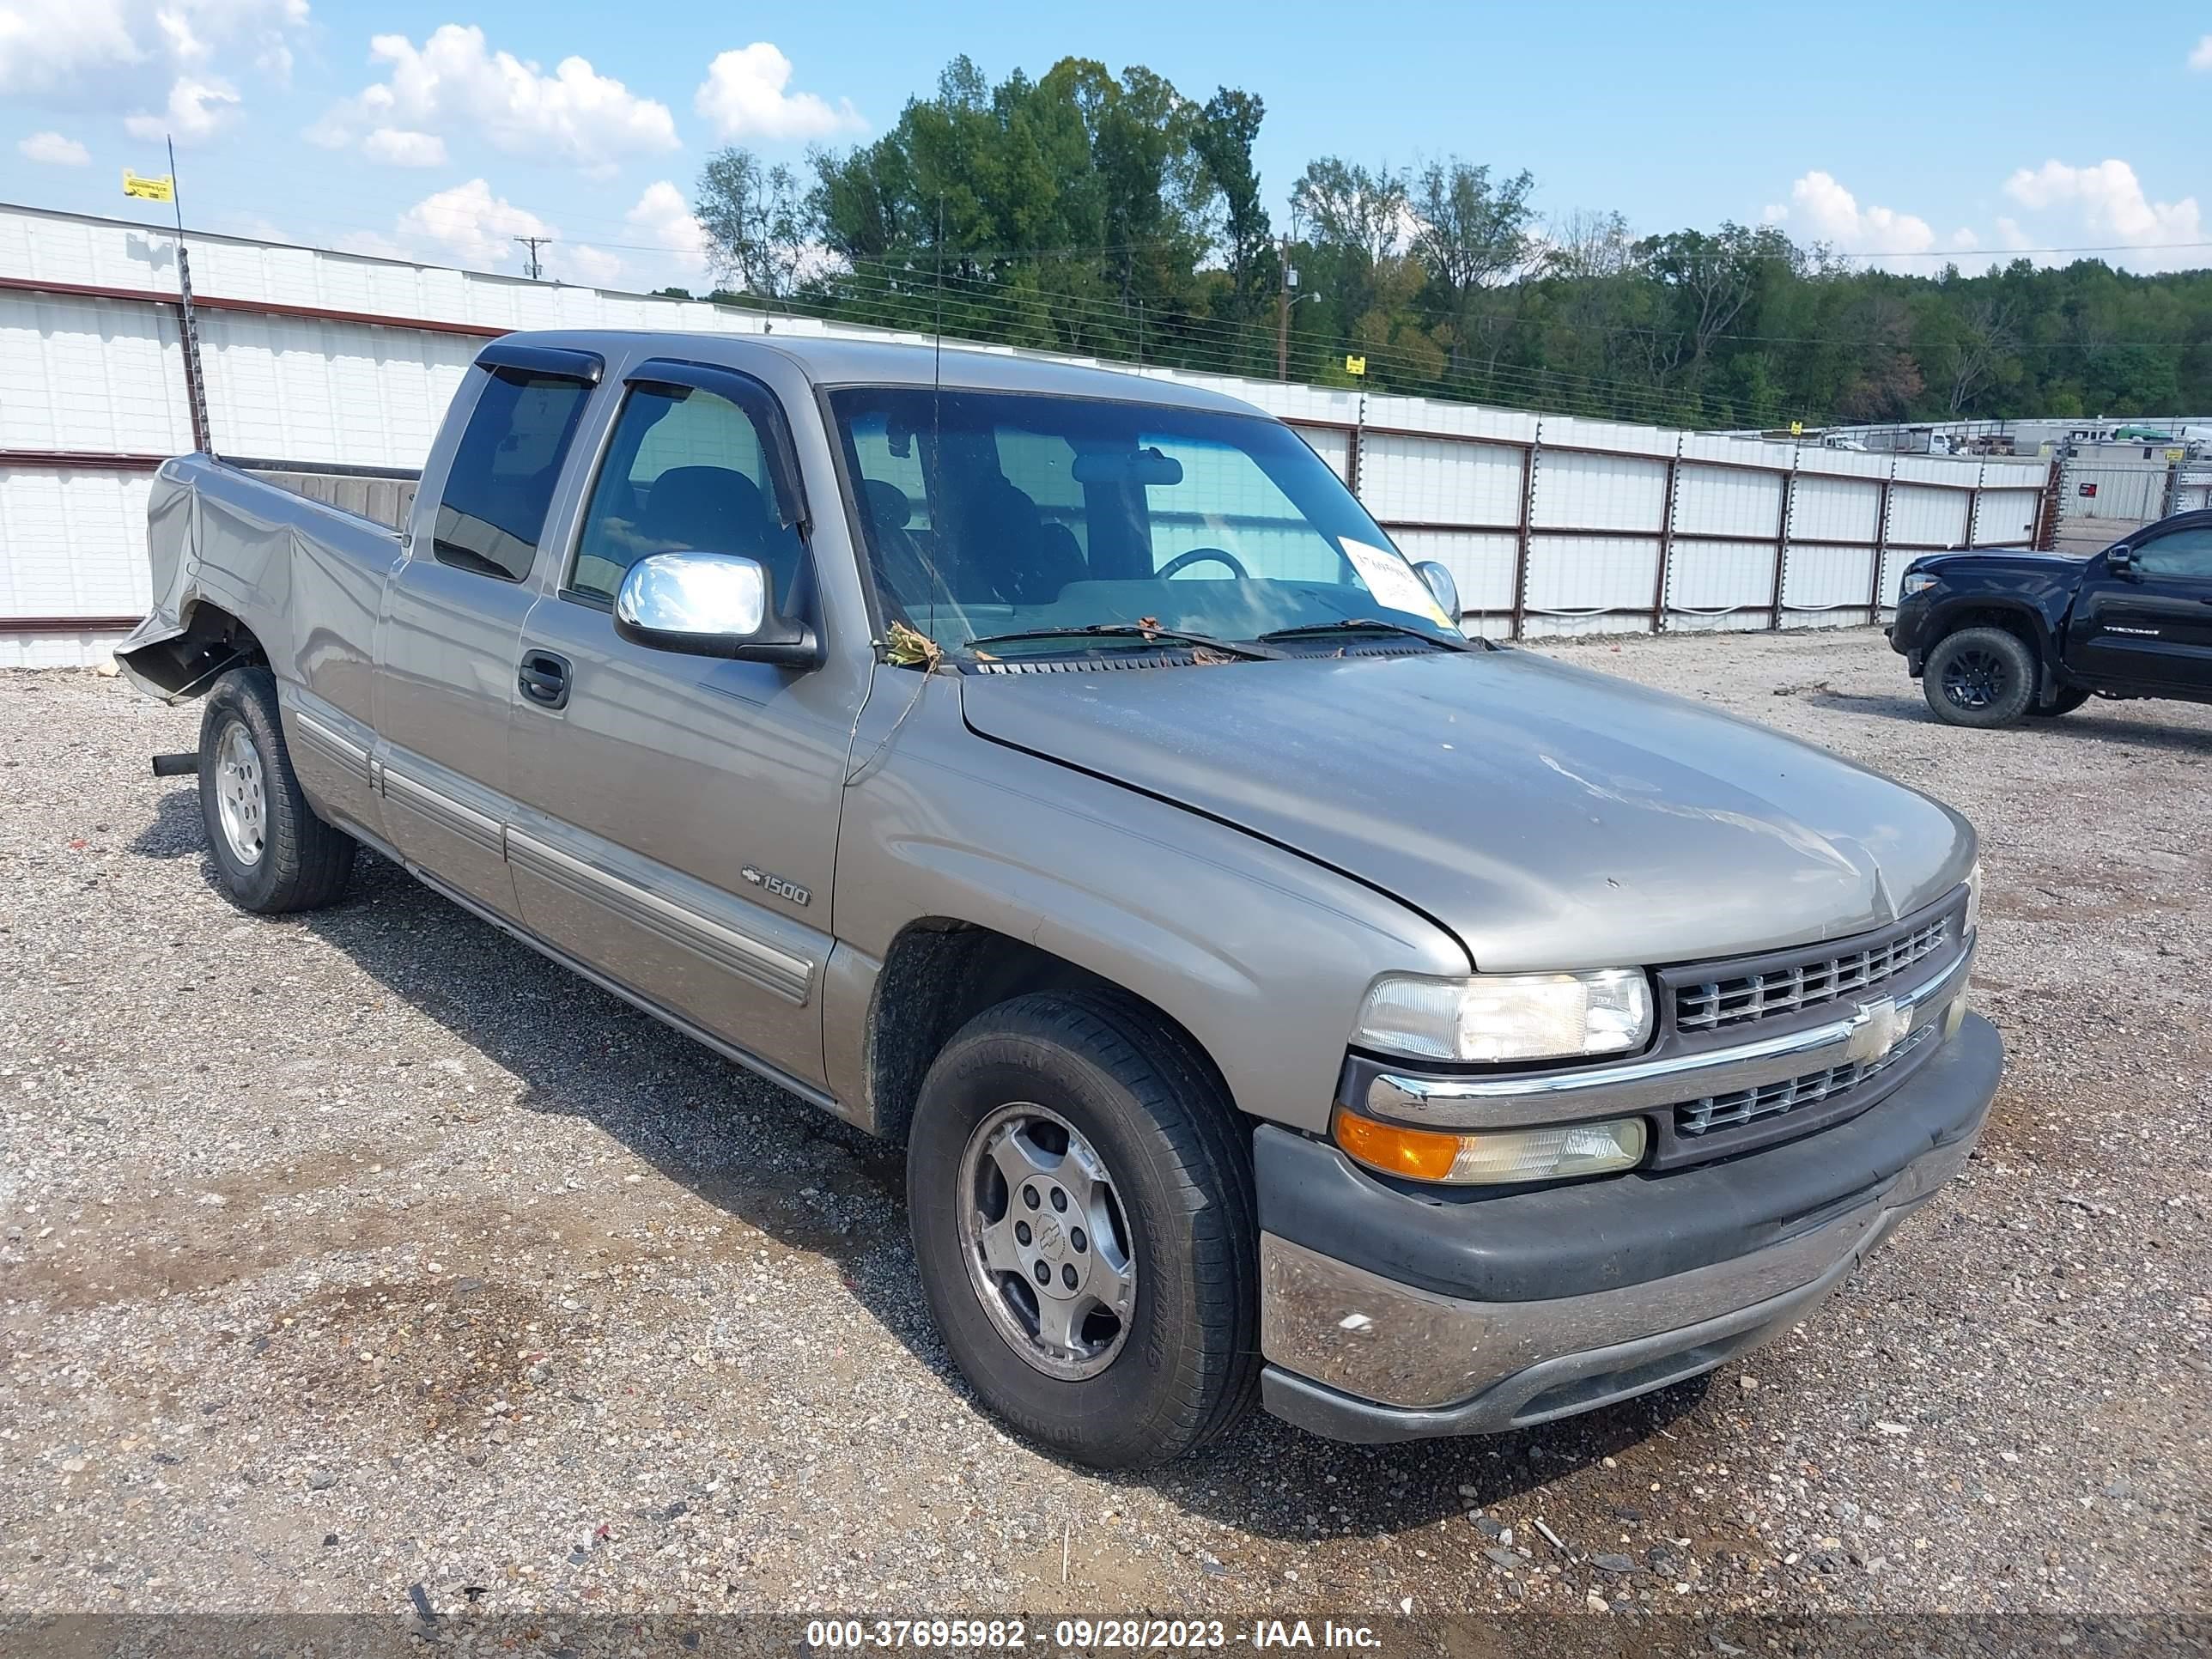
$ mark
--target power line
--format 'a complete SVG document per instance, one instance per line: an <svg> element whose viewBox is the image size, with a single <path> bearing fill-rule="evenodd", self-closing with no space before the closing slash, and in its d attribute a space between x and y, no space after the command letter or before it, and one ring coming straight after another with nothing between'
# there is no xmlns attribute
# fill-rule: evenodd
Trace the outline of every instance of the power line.
<svg viewBox="0 0 2212 1659"><path fill-rule="evenodd" d="M515 235L510 240L526 246L529 252L526 269L527 276L533 282L541 280L543 269L538 252L539 247L550 244L554 239L549 236L533 235Z"/></svg>

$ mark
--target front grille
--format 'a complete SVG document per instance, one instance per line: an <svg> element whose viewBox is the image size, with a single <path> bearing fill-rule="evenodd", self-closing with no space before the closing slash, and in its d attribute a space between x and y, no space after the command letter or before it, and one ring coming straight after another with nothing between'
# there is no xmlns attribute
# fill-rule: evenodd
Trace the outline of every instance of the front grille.
<svg viewBox="0 0 2212 1659"><path fill-rule="evenodd" d="M1701 1033L1750 1024L1841 999L1875 986L1917 963L1948 950L1956 915L1948 913L1881 943L1838 952L1832 947L1818 947L1804 959L1754 972L1701 979L1674 987L1675 1030L1685 1034Z"/></svg>
<svg viewBox="0 0 2212 1659"><path fill-rule="evenodd" d="M1678 1138L1694 1138L1721 1130L1735 1128L1826 1102L1875 1079L1915 1052L1931 1037L1936 1028L1933 1021L1914 1030L1888 1054L1870 1063L1847 1063L1759 1086L1705 1097L1674 1107L1674 1129Z"/></svg>

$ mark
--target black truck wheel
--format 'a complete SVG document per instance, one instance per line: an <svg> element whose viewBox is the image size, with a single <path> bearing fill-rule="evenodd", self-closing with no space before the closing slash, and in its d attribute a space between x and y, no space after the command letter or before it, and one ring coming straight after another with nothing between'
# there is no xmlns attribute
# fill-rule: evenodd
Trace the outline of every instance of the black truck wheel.
<svg viewBox="0 0 2212 1659"><path fill-rule="evenodd" d="M1942 638L1929 653L1923 674L1923 694L1931 710L1941 719L1954 725L1987 729L2011 724L2029 712L2036 689L2037 665L2028 646L2017 635L1999 627L1966 628Z"/></svg>
<svg viewBox="0 0 2212 1659"><path fill-rule="evenodd" d="M233 902L250 913L280 914L319 908L337 899L350 876L357 843L316 816L299 787L282 731L275 681L267 669L235 669L223 675L209 694L203 714L198 777L203 817L220 888Z"/></svg>
<svg viewBox="0 0 2212 1659"><path fill-rule="evenodd" d="M2032 718L2053 718L2070 713L2082 706L2091 697L2091 691L2077 689L2062 690L2048 704L2032 704L2027 712Z"/></svg>
<svg viewBox="0 0 2212 1659"><path fill-rule="evenodd" d="M1165 1462L1204 1443L1237 1420L1253 1400L1258 1367L1257 1229L1247 1134L1214 1075L1186 1040L1139 1006L1109 994L1025 994L980 1014L953 1037L926 1076L908 1139L908 1182L911 1225L925 1295L952 1357L985 1403L1046 1449L1095 1468L1127 1468Z"/></svg>

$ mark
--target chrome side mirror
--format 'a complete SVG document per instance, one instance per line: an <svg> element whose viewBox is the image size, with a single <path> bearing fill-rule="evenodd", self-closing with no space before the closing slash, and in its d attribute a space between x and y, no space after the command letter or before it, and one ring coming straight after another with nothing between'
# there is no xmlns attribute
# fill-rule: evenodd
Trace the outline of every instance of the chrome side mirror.
<svg viewBox="0 0 2212 1659"><path fill-rule="evenodd" d="M813 666L819 659L819 646L811 629L778 616L768 574L759 561L746 556L701 551L651 554L632 564L617 591L612 612L617 634L635 643L658 649L712 657L770 661L796 666Z"/></svg>
<svg viewBox="0 0 2212 1659"><path fill-rule="evenodd" d="M1459 627L1461 617L1460 599L1454 575L1447 567L1439 562L1430 560L1418 562L1413 567L1454 628Z"/></svg>
<svg viewBox="0 0 2212 1659"><path fill-rule="evenodd" d="M2124 543L2106 550L2105 556L2108 568L2116 574L2130 573L2135 566L2136 556L2132 547Z"/></svg>

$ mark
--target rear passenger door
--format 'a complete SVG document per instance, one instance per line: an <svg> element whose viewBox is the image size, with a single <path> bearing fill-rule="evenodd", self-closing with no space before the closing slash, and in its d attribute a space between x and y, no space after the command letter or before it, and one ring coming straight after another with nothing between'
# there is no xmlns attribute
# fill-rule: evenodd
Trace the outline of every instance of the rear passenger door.
<svg viewBox="0 0 2212 1659"><path fill-rule="evenodd" d="M404 544L404 556L386 587L378 650L377 756L386 829L404 859L438 882L508 918L518 909L504 855L504 823L508 810L508 726L516 702L521 626L538 591L531 580L556 487L603 360L587 352L493 344L478 356L472 405L450 421L442 472L434 454Z"/></svg>
<svg viewBox="0 0 2212 1659"><path fill-rule="evenodd" d="M819 994L831 942L830 900L838 811L854 726L874 659L864 644L829 637L804 531L805 509L781 406L764 384L729 369L660 361L630 373L584 507L571 562L528 617L520 647L567 665L566 692L558 701L525 695L514 713L509 858L525 924L541 937L696 1028L809 1085L823 1080ZM811 670L674 653L634 644L614 633L611 605L630 564L645 554L682 549L746 555L767 567L780 611L809 619L826 640L825 662Z"/></svg>

